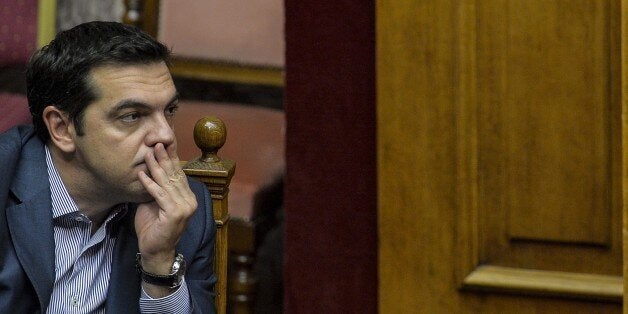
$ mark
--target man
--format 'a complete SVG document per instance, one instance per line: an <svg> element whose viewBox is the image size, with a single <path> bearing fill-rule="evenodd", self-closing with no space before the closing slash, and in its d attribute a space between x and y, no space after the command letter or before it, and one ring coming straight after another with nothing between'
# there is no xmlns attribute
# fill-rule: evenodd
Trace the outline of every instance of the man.
<svg viewBox="0 0 628 314"><path fill-rule="evenodd" d="M103 313L159 313L214 312L213 289L216 279L212 271L215 230L207 189L198 182L188 181L180 167L172 125L177 107L177 93L167 66L169 49L133 27L111 22L89 22L58 34L52 42L33 55L27 73L27 93L34 126L20 126L0 135L0 251L0 313Z"/></svg>

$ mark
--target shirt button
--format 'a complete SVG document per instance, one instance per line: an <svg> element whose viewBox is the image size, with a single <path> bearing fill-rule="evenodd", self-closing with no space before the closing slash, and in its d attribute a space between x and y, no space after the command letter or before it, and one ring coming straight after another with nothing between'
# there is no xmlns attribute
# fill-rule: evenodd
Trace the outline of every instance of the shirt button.
<svg viewBox="0 0 628 314"><path fill-rule="evenodd" d="M73 307L77 307L79 306L79 302L77 297L75 296L74 295L71 299L71 304Z"/></svg>

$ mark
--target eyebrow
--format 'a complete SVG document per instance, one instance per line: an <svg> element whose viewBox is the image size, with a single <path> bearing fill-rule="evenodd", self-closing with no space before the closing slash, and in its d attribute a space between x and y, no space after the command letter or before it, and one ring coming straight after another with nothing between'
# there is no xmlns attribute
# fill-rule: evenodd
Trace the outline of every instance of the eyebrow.
<svg viewBox="0 0 628 314"><path fill-rule="evenodd" d="M151 109L154 107L147 103L131 99L125 99L116 104L110 111L110 116L115 116L119 112L126 109L130 108L137 109ZM166 107L173 105L177 103L179 99L178 91L167 103Z"/></svg>

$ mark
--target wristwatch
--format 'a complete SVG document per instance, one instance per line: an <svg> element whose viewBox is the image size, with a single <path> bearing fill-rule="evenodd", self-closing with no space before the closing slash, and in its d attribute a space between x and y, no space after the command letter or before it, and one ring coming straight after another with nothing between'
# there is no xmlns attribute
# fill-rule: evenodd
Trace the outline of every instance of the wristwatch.
<svg viewBox="0 0 628 314"><path fill-rule="evenodd" d="M181 285L185 271L186 265L185 260L182 254L176 254L174 262L171 269L170 273L166 275L158 275L154 274L144 271L141 265L141 253L137 253L136 258L136 268L141 277L142 281L151 284L173 288L177 288Z"/></svg>

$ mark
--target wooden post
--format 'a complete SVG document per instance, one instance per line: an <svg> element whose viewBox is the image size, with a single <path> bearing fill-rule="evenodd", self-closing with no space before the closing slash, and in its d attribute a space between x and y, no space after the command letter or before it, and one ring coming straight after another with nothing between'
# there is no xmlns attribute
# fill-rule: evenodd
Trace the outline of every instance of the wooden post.
<svg viewBox="0 0 628 314"><path fill-rule="evenodd" d="M227 292L227 258L228 248L227 237L229 217L228 206L228 199L229 185L235 170L235 162L220 158L216 152L224 145L226 138L226 127L220 119L212 117L204 117L197 122L194 129L194 139L196 144L202 151L202 156L190 161L183 168L186 174L204 183L208 188L211 195L213 208L213 215L217 225L216 245L215 250L214 271L218 278L215 288L216 297L215 301L217 313L226 313Z"/></svg>
<svg viewBox="0 0 628 314"><path fill-rule="evenodd" d="M140 28L155 38L157 38L157 34L159 17L159 0L124 0L125 11L122 18L123 23L135 26Z"/></svg>

